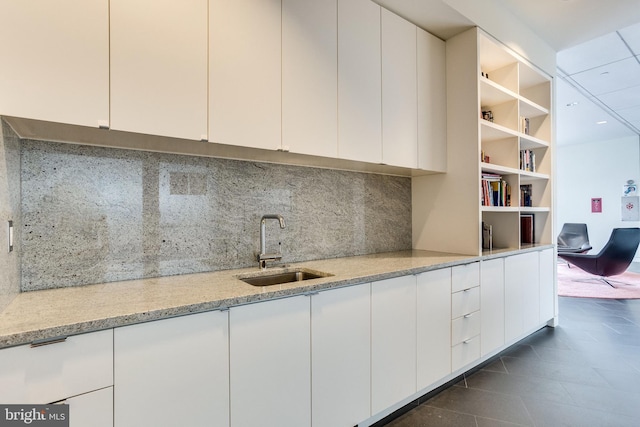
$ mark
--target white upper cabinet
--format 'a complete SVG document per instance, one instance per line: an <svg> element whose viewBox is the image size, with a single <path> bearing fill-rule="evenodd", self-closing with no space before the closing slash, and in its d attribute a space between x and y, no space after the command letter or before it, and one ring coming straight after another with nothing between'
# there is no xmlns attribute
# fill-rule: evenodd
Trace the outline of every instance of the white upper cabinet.
<svg viewBox="0 0 640 427"><path fill-rule="evenodd" d="M283 0L282 9L282 145L284 150L299 153L336 158L338 153L337 137L337 0Z"/></svg>
<svg viewBox="0 0 640 427"><path fill-rule="evenodd" d="M382 159L383 164L413 168L417 168L417 115L417 74L416 35L417 27L411 23L385 9L382 9L382 137L383 146Z"/></svg>
<svg viewBox="0 0 640 427"><path fill-rule="evenodd" d="M210 0L209 57L209 141L219 143L275 150L281 148L281 77L281 36L281 0Z"/></svg>
<svg viewBox="0 0 640 427"><path fill-rule="evenodd" d="M146 0L111 0L111 129L199 140L207 138L207 56L208 0L192 0L177 2Z"/></svg>
<svg viewBox="0 0 640 427"><path fill-rule="evenodd" d="M0 0L0 14L2 21L0 28L4 59L0 68L0 115L22 117L94 127L108 125L109 117L109 13L108 0L60 0L55 2L46 0Z"/></svg>
<svg viewBox="0 0 640 427"><path fill-rule="evenodd" d="M338 0L338 158L375 163L380 163L382 159L381 85L381 25L380 21L381 7L369 0Z"/></svg>
<svg viewBox="0 0 640 427"><path fill-rule="evenodd" d="M417 130L418 146L418 168L432 171L445 172L447 164L446 129L446 73L445 42L417 27L417 102L418 126Z"/></svg>

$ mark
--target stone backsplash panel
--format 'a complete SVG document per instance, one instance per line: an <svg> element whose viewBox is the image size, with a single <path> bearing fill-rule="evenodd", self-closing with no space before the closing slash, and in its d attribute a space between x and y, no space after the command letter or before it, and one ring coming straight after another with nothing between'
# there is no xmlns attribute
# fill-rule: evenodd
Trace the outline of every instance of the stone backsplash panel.
<svg viewBox="0 0 640 427"><path fill-rule="evenodd" d="M284 215L287 227L281 230L276 221L267 221L267 250L282 250L284 263L411 249L411 178L262 163L23 140L21 144L22 214L22 290L26 291L152 277L257 266L260 220L262 214L277 213Z"/></svg>

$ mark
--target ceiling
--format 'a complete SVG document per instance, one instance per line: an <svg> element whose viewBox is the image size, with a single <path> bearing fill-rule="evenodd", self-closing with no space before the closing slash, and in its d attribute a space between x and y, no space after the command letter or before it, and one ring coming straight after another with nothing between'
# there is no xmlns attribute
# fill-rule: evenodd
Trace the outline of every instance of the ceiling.
<svg viewBox="0 0 640 427"><path fill-rule="evenodd" d="M496 5L501 6L517 17L553 49L558 52L557 59L558 73L556 81L556 142L560 145L607 140L630 136L640 136L640 0L492 0ZM474 24L452 6L479 0L373 0L445 40Z"/></svg>

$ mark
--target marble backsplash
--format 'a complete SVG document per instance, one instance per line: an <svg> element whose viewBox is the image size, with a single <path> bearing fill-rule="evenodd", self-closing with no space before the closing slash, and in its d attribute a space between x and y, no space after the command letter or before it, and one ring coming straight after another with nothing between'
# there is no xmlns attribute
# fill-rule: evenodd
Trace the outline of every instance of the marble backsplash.
<svg viewBox="0 0 640 427"><path fill-rule="evenodd" d="M13 252L8 252L8 221L13 221L15 232L14 236L18 238L20 226L20 151L18 137L6 123L0 120L0 252L0 312L20 291L20 244L19 239L14 238L14 248Z"/></svg>
<svg viewBox="0 0 640 427"><path fill-rule="evenodd" d="M273 164L23 140L20 144L22 192L22 271L21 290L24 291L254 266L258 267L260 217L268 213L283 214L287 227L281 230L276 221L267 221L267 250L274 251L281 247L284 263L411 249L411 178Z"/></svg>

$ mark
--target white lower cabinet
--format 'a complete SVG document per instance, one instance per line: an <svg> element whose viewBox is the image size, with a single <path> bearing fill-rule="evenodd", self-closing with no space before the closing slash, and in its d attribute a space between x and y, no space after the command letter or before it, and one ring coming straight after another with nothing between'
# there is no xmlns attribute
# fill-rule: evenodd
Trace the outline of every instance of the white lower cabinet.
<svg viewBox="0 0 640 427"><path fill-rule="evenodd" d="M454 372L472 363L480 358L480 336L481 330L480 323L481 319L480 302L480 277L479 262L452 267L451 322L451 368Z"/></svg>
<svg viewBox="0 0 640 427"><path fill-rule="evenodd" d="M322 292L312 296L311 312L312 386L312 427L349 427L357 424L371 415L370 355L371 349L371 287L369 283Z"/></svg>
<svg viewBox="0 0 640 427"><path fill-rule="evenodd" d="M417 390L421 390L440 379L451 373L451 268L446 268L417 275Z"/></svg>
<svg viewBox="0 0 640 427"><path fill-rule="evenodd" d="M481 318L481 355L484 356L503 346L505 341L505 322L504 285L504 259L498 258L481 262L480 270L481 278L480 292Z"/></svg>
<svg viewBox="0 0 640 427"><path fill-rule="evenodd" d="M514 340L522 337L524 333L529 331L540 324L540 304L538 252L529 252L511 256L505 258L505 268L504 272L505 288L505 340L507 344Z"/></svg>
<svg viewBox="0 0 640 427"><path fill-rule="evenodd" d="M551 320L555 317L555 302L556 298L555 285L555 264L554 249L547 249L539 252L540 291L540 320L543 322Z"/></svg>
<svg viewBox="0 0 640 427"><path fill-rule="evenodd" d="M310 296L297 296L230 308L230 386L231 404L230 409L231 423L232 427L266 427L270 426L285 427L302 427L311 425L310 304Z"/></svg>
<svg viewBox="0 0 640 427"><path fill-rule="evenodd" d="M135 426L229 426L229 392L228 311L214 311L118 328L114 329L114 418L116 427Z"/></svg>
<svg viewBox="0 0 640 427"><path fill-rule="evenodd" d="M372 345L371 354L372 414L376 414L390 407L415 393L417 389L416 376L416 328L417 324L416 315L416 276L404 276L372 283L372 306L371 321Z"/></svg>
<svg viewBox="0 0 640 427"><path fill-rule="evenodd" d="M69 427L113 427L113 386L102 389L70 398L60 403L69 404Z"/></svg>
<svg viewBox="0 0 640 427"><path fill-rule="evenodd" d="M65 341L34 347L24 345L0 350L0 402L4 404L46 404L107 387L113 386L113 334L112 329L68 337Z"/></svg>

